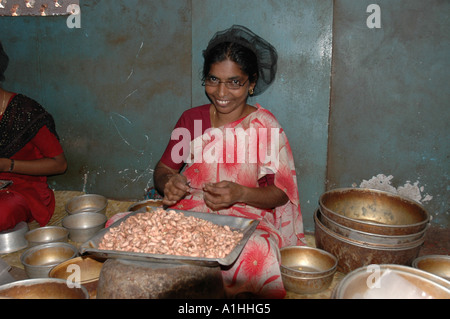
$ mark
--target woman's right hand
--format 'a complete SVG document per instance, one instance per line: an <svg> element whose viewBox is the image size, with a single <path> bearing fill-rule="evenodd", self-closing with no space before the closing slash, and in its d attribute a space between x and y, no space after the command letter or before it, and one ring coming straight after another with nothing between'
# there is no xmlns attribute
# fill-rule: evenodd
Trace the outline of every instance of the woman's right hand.
<svg viewBox="0 0 450 319"><path fill-rule="evenodd" d="M8 172L11 166L11 160L7 158L0 158L0 172Z"/></svg>
<svg viewBox="0 0 450 319"><path fill-rule="evenodd" d="M185 196L189 192L190 188L187 184L187 180L186 177L180 174L173 174L166 183L164 187L164 192L163 205L171 206L175 204Z"/></svg>

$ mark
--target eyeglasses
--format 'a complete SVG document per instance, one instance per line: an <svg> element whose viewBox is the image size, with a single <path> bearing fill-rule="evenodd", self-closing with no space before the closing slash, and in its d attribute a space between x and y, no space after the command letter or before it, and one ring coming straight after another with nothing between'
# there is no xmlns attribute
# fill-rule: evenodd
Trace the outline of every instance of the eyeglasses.
<svg viewBox="0 0 450 319"><path fill-rule="evenodd" d="M221 81L217 78L213 76L209 76L202 82L202 86L208 86L215 87L219 86L220 83L224 83L225 85L228 89L232 89L234 90L239 89L247 83L249 79L242 83L238 80L235 80Z"/></svg>

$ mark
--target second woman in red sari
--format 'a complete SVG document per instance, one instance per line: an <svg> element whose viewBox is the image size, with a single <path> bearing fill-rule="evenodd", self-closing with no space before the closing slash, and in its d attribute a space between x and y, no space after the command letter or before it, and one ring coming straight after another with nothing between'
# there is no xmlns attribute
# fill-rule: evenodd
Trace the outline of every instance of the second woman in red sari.
<svg viewBox="0 0 450 319"><path fill-rule="evenodd" d="M36 219L40 226L44 226L48 223L54 212L55 204L54 194L47 184L47 176L64 173L67 167L67 162L56 131L53 117L37 102L23 95L10 92L0 88L0 180L12 181L11 185L0 190L0 231L11 229L20 222L29 222ZM0 42L0 82L4 80L3 74L7 67L9 60Z"/></svg>

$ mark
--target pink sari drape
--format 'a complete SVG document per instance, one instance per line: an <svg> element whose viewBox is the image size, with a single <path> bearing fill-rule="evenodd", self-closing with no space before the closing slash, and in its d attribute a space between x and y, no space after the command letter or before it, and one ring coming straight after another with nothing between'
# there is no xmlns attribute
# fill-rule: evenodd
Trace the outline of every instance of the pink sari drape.
<svg viewBox="0 0 450 319"><path fill-rule="evenodd" d="M266 174L274 174L274 184L288 195L289 201L284 205L271 210L265 210L243 204L237 204L227 209L213 212L204 204L202 191L195 190L171 208L190 211L207 212L259 220L259 225L237 260L230 269L222 270L227 292L230 296L249 292L260 297L281 298L285 295L279 267L279 248L291 245L303 245L304 233L293 157L289 143L283 130L274 116L267 110L256 104L257 110L244 118L219 128L209 129L202 135L191 141L190 158L183 172L192 187L201 188L203 184L227 180L250 187L258 187L258 180Z"/></svg>

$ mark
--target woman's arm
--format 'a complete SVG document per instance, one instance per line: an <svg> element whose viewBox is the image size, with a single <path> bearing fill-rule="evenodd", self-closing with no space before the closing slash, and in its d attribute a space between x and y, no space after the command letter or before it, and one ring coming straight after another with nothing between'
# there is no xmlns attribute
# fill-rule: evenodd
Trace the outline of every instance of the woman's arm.
<svg viewBox="0 0 450 319"><path fill-rule="evenodd" d="M284 192L274 185L271 185L263 187L248 187L227 181L223 181L213 184L206 184L204 187L204 199L207 206L214 210L218 210L227 208L237 203L245 203L245 204L263 209L271 209L286 204L289 199L285 192Z"/></svg>
<svg viewBox="0 0 450 319"><path fill-rule="evenodd" d="M27 175L42 176L46 176L62 174L66 171L67 167L67 162L64 153L62 153L54 157L51 157L33 160L13 160L6 158L0 158L0 171L9 172L11 167L13 167L12 172L18 174Z"/></svg>
<svg viewBox="0 0 450 319"><path fill-rule="evenodd" d="M160 162L158 162L153 174L154 185L158 192L162 195L164 195L163 204L170 206L175 204L187 194L190 188L187 185L187 179L177 171Z"/></svg>

